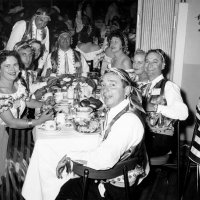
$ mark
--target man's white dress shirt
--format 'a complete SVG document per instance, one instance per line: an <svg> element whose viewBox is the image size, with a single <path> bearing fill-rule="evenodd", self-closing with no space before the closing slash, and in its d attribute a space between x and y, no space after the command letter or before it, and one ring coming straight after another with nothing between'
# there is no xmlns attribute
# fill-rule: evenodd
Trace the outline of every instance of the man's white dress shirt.
<svg viewBox="0 0 200 200"><path fill-rule="evenodd" d="M63 50L59 49L58 52L58 58L57 75L61 75L66 73L65 58L65 56L67 56L68 62L68 73L71 74L75 73L76 72L75 68L76 66L74 54L72 49L71 48L65 52ZM42 76L45 76L47 71L47 69L52 69L51 54L52 53L50 53L47 58L44 69L42 73ZM84 57L81 54L81 59L83 74L87 74L88 71L89 73L89 67Z"/></svg>
<svg viewBox="0 0 200 200"><path fill-rule="evenodd" d="M87 162L86 166L98 170L103 170L111 168L118 162L123 153L130 149L130 147L135 146L140 143L143 137L144 132L144 128L142 123L138 117L133 113L128 112L122 115L113 125L109 133L107 138L103 141L101 140L98 147L94 150L89 152L82 152L69 155L73 160L84 160ZM109 110L105 130L107 129L109 124L116 115L121 111L129 104L129 100L124 100L119 104ZM105 132L102 132L102 139L103 137Z"/></svg>
<svg viewBox="0 0 200 200"><path fill-rule="evenodd" d="M174 119L185 120L188 116L188 109L181 96L180 89L176 84L170 81L167 81L165 86L164 93L165 98L167 102L167 105L158 105L157 113L160 113L165 116L169 118ZM160 75L151 82L151 86L149 92L152 94L156 95L157 89L158 88L153 88L158 82L164 78L163 75Z"/></svg>

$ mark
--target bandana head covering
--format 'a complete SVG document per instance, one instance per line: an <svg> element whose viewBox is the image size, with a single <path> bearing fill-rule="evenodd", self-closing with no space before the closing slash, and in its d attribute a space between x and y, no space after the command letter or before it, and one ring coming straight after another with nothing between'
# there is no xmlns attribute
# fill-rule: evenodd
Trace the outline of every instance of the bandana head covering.
<svg viewBox="0 0 200 200"><path fill-rule="evenodd" d="M130 108L133 109L137 109L142 112L145 113L145 112L142 106L142 98L141 94L132 81L129 75L125 70L117 68L110 68L107 72L107 73L112 72L117 75L121 78L121 80L125 81L127 84L127 85L131 87L131 91L129 95L126 97L129 98L130 102Z"/></svg>

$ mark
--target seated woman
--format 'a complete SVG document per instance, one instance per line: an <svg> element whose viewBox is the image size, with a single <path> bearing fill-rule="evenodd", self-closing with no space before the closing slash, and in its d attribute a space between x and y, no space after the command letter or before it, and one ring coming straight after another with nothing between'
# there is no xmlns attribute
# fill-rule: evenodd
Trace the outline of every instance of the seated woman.
<svg viewBox="0 0 200 200"><path fill-rule="evenodd" d="M128 42L126 36L119 30L118 30L111 32L111 33L108 38L109 44L109 48L110 46L111 51L114 55L111 62L111 68L120 68L125 70L128 71L133 68L132 65L130 58L126 55L128 52L128 48L127 44Z"/></svg>
<svg viewBox="0 0 200 200"><path fill-rule="evenodd" d="M0 177L5 175L6 169L6 156L8 140L8 134L4 128L9 127L15 129L22 129L31 128L35 126L43 123L48 120L52 119L53 112L48 113L48 111L44 112L38 119L30 120L25 120L20 118L26 106L32 108L41 108L45 104L37 101L30 98L28 92L25 87L18 78L21 68L19 64L19 57L17 53L13 51L0 51L0 72L1 70L0 77ZM15 150L9 149L10 152ZM20 162L19 160L13 162Z"/></svg>
<svg viewBox="0 0 200 200"><path fill-rule="evenodd" d="M96 37L94 32L93 31L91 26L84 26L84 27L79 34L79 42L77 46L76 45L76 50L80 52L84 57L90 69L90 72L97 71L99 71L100 67L100 62L103 58L103 51L99 46L99 45L93 43L94 36L95 37Z"/></svg>
<svg viewBox="0 0 200 200"><path fill-rule="evenodd" d="M148 76L145 70L145 58L146 54L143 50L139 49L135 51L134 55L131 59L133 63L133 71L134 69L133 75L132 77L134 81L135 81L138 88L142 92L142 96L144 96L145 92L145 91L147 88L147 84L149 83L148 78Z"/></svg>

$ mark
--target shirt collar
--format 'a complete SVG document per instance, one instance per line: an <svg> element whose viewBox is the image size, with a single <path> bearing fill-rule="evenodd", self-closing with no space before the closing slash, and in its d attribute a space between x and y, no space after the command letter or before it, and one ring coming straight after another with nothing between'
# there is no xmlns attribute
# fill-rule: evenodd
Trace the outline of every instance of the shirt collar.
<svg viewBox="0 0 200 200"><path fill-rule="evenodd" d="M108 115L108 120L109 122L122 110L129 104L129 100L128 99L124 99L124 100L114 107L109 110Z"/></svg>
<svg viewBox="0 0 200 200"><path fill-rule="evenodd" d="M67 54L73 50L70 48L66 51L63 51L63 50L59 48L59 53L63 54Z"/></svg>
<svg viewBox="0 0 200 200"><path fill-rule="evenodd" d="M151 88L153 88L158 82L164 78L164 76L162 74L157 77L152 81L151 82Z"/></svg>

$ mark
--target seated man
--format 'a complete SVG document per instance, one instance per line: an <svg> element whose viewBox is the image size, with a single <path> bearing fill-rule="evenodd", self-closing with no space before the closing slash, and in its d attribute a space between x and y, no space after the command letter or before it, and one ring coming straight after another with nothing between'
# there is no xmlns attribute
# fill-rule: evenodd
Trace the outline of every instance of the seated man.
<svg viewBox="0 0 200 200"><path fill-rule="evenodd" d="M183 101L181 96L180 89L176 84L170 81L163 77L162 71L165 67L165 61L164 52L159 49L154 49L147 52L145 60L146 64L145 68L151 83L149 90L146 90L146 94L144 98L146 106L146 113L147 111L146 120L148 129L145 136L146 142L147 152L149 156L161 156L170 152L172 145L172 138L174 131L173 125L176 120L185 120L188 116L188 109L186 105Z"/></svg>
<svg viewBox="0 0 200 200"><path fill-rule="evenodd" d="M86 62L86 61L82 55L78 51L74 50L70 47L71 43L71 36L70 32L65 31L60 33L57 40L57 49L49 54L47 58L47 61L45 65L44 69L42 73L42 76L46 77L53 76L57 76L65 74L73 74L78 72L83 74L83 76L87 76L87 72L89 72L89 67Z"/></svg>
<svg viewBox="0 0 200 200"><path fill-rule="evenodd" d="M77 160L86 166L98 170L106 170L111 168L123 158L132 147L134 152L135 153L141 151L136 147L142 142L144 134L144 128L141 115L140 114L143 109L138 98L135 94L135 88L131 86L133 85L128 73L121 69L112 68L109 72L105 73L102 79L102 85L101 94L105 104L108 109L107 115L101 135L101 140L98 147L92 151L88 152L76 152L76 155L69 155L75 160ZM102 199L102 196L109 197L116 200L125 198L125 188L116 186L120 183L115 178L115 182L110 180L100 186L105 186L105 193L98 190L100 182L96 183L93 180L89 185L87 198L91 200L98 199ZM81 199L82 189L82 178L74 178L76 179L71 179L63 185L56 199L57 200L76 199ZM141 163L138 163L138 167L131 171L132 175L128 174L134 179L128 181L133 184L137 176L136 173L141 175L143 179L147 172L146 170L147 162L146 155L143 154L143 159L141 159ZM67 155L62 158L58 164L56 171L58 178L62 178L61 175L66 165L68 170L73 170L72 161Z"/></svg>

